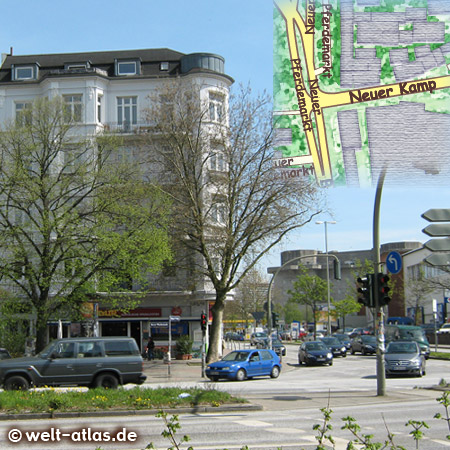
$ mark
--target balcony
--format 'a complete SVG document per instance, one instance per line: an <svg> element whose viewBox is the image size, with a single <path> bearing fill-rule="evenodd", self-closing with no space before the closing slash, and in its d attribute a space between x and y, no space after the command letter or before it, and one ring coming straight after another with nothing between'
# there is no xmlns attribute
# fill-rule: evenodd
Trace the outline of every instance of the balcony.
<svg viewBox="0 0 450 450"><path fill-rule="evenodd" d="M53 76L72 75L76 75L95 74L107 77L108 75L107 71L99 68L93 67L86 67L82 68L64 69L56 69L48 71L48 76Z"/></svg>
<svg viewBox="0 0 450 450"><path fill-rule="evenodd" d="M140 135L144 134L148 134L154 131L154 126L146 122L141 122L136 124L132 124L126 121L120 124L116 122L109 122L104 124L104 130L108 132L114 133L127 134L136 134Z"/></svg>

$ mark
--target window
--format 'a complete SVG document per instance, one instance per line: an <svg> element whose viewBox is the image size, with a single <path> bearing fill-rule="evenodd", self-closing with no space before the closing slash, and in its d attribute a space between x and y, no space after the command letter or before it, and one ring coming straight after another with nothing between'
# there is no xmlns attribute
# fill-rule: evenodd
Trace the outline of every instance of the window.
<svg viewBox="0 0 450 450"><path fill-rule="evenodd" d="M117 97L117 107L118 125L123 127L125 131L129 129L130 125L137 125L137 97Z"/></svg>
<svg viewBox="0 0 450 450"><path fill-rule="evenodd" d="M169 62L161 62L160 65L160 70L163 71L168 71L169 69Z"/></svg>
<svg viewBox="0 0 450 450"><path fill-rule="evenodd" d="M105 341L105 354L108 356L122 356L133 355L138 354L138 350L134 348L129 341L122 341Z"/></svg>
<svg viewBox="0 0 450 450"><path fill-rule="evenodd" d="M216 93L210 92L209 95L209 117L211 121L215 121L219 122L223 120L224 106L224 96Z"/></svg>
<svg viewBox="0 0 450 450"><path fill-rule="evenodd" d="M28 125L31 124L31 103L27 102L19 102L15 104L16 124L20 126Z"/></svg>
<svg viewBox="0 0 450 450"><path fill-rule="evenodd" d="M116 59L115 64L115 72L117 76L124 76L139 75L140 73L140 62L136 60L134 61L117 61Z"/></svg>
<svg viewBox="0 0 450 450"><path fill-rule="evenodd" d="M225 204L222 202L217 202L219 203L214 203L211 207L211 219L213 223L220 224L224 224L226 221L226 215Z"/></svg>
<svg viewBox="0 0 450 450"><path fill-rule="evenodd" d="M64 95L63 97L66 104L65 114L65 118L67 122L73 121L74 122L81 122L82 116L82 94L75 94L73 95Z"/></svg>
<svg viewBox="0 0 450 450"><path fill-rule="evenodd" d="M14 67L13 65L13 75L12 73L13 80L27 80L36 79L37 77L37 67L32 65L30 66L24 66Z"/></svg>
<svg viewBox="0 0 450 450"><path fill-rule="evenodd" d="M209 155L209 166L210 170L223 172L227 170L227 166L225 158L225 156L222 151L218 150L213 150Z"/></svg>
<svg viewBox="0 0 450 450"><path fill-rule="evenodd" d="M102 122L102 103L103 97L102 95L98 95L97 98L97 122L100 123Z"/></svg>

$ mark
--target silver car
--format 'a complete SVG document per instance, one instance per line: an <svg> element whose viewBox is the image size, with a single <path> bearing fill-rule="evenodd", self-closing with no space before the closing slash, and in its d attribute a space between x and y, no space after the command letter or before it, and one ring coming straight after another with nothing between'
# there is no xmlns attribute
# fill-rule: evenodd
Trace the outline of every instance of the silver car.
<svg viewBox="0 0 450 450"><path fill-rule="evenodd" d="M385 368L386 376L393 375L415 375L421 377L426 374L426 361L424 356L421 352L420 347L416 341L398 340L389 343L386 349L385 358Z"/></svg>

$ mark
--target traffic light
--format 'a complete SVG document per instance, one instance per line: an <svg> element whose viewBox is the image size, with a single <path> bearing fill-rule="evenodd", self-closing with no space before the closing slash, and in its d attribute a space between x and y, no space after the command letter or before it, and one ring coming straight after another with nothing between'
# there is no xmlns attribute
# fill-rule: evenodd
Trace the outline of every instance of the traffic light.
<svg viewBox="0 0 450 450"><path fill-rule="evenodd" d="M333 259L334 277L334 279L339 280L341 280L341 265L339 260L335 259Z"/></svg>
<svg viewBox="0 0 450 450"><path fill-rule="evenodd" d="M390 288L388 285L388 283L390 279L388 275L382 273L378 273L377 276L377 284L378 296L379 306L383 306L388 305L391 300L391 297L389 296Z"/></svg>
<svg viewBox="0 0 450 450"><path fill-rule="evenodd" d="M275 328L278 326L279 314L275 312L272 312L272 327Z"/></svg>
<svg viewBox="0 0 450 450"><path fill-rule="evenodd" d="M358 287L357 289L358 303L360 303L367 307L373 307L373 297L372 292L373 278L373 274L366 274L366 277L358 277L357 280Z"/></svg>
<svg viewBox="0 0 450 450"><path fill-rule="evenodd" d="M201 327L202 331L206 331L207 327L207 317L205 313L202 313L201 316Z"/></svg>

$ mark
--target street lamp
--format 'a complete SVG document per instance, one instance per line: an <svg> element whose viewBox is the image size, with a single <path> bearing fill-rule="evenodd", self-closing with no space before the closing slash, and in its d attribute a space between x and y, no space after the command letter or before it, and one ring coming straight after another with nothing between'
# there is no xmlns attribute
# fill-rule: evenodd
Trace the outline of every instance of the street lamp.
<svg viewBox="0 0 450 450"><path fill-rule="evenodd" d="M327 286L327 305L328 311L327 315L328 321L328 325L327 332L329 336L331 333L331 318L330 311L331 307L330 294L330 289L329 266L328 248L327 231L327 225L330 224L336 224L336 221L317 221L314 223L319 224L324 224L325 232L325 242L326 264Z"/></svg>

